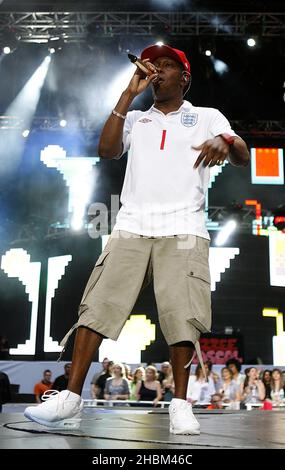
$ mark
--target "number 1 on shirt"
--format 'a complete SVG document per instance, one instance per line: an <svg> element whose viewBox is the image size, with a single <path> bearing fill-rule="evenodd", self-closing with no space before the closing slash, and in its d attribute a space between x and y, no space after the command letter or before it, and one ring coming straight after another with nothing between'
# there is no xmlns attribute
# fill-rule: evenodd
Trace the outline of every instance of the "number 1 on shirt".
<svg viewBox="0 0 285 470"><path fill-rule="evenodd" d="M165 141L166 137L166 130L163 130L162 133L162 137L160 146L160 150L164 150Z"/></svg>

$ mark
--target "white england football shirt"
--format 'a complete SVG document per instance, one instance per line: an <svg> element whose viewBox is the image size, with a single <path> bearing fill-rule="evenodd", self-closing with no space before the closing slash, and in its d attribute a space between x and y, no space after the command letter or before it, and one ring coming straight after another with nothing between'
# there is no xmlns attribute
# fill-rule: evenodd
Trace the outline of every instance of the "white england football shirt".
<svg viewBox="0 0 285 470"><path fill-rule="evenodd" d="M163 236L179 234L191 234L210 239L205 223L205 194L208 188L210 169L200 164L198 168L194 170L193 166L200 152L193 149L192 146L199 146L205 141L222 133L235 134L228 121L221 112L213 108L197 107L185 100L179 109L166 115L153 106L147 111L134 111L128 112L124 127L123 138L124 149L122 155L128 150L128 159L126 171L121 197L122 206L117 215L115 230L123 230L147 236Z"/></svg>

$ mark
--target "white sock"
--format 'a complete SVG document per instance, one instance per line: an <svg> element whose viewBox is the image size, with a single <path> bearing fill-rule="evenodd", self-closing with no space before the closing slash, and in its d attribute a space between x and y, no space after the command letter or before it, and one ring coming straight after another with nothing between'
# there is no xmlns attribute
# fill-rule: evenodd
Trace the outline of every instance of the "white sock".
<svg viewBox="0 0 285 470"><path fill-rule="evenodd" d="M81 396L75 393L68 390L69 394L69 398L73 400L76 400L81 399Z"/></svg>

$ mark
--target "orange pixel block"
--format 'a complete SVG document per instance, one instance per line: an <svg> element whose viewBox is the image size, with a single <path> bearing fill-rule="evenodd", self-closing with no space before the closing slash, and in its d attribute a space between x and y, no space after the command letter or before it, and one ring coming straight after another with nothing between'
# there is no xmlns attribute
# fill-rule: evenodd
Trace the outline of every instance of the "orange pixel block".
<svg viewBox="0 0 285 470"><path fill-rule="evenodd" d="M277 148L256 148L256 177L260 176L275 177L279 177L279 157Z"/></svg>

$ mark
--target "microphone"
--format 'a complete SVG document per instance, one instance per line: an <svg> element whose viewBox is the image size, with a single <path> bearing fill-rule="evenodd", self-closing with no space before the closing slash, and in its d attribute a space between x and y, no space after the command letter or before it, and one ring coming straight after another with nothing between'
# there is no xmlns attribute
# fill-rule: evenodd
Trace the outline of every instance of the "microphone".
<svg viewBox="0 0 285 470"><path fill-rule="evenodd" d="M147 75L151 75L153 72L147 68L142 60L136 56L132 54L128 53L128 57L131 62L139 68Z"/></svg>

